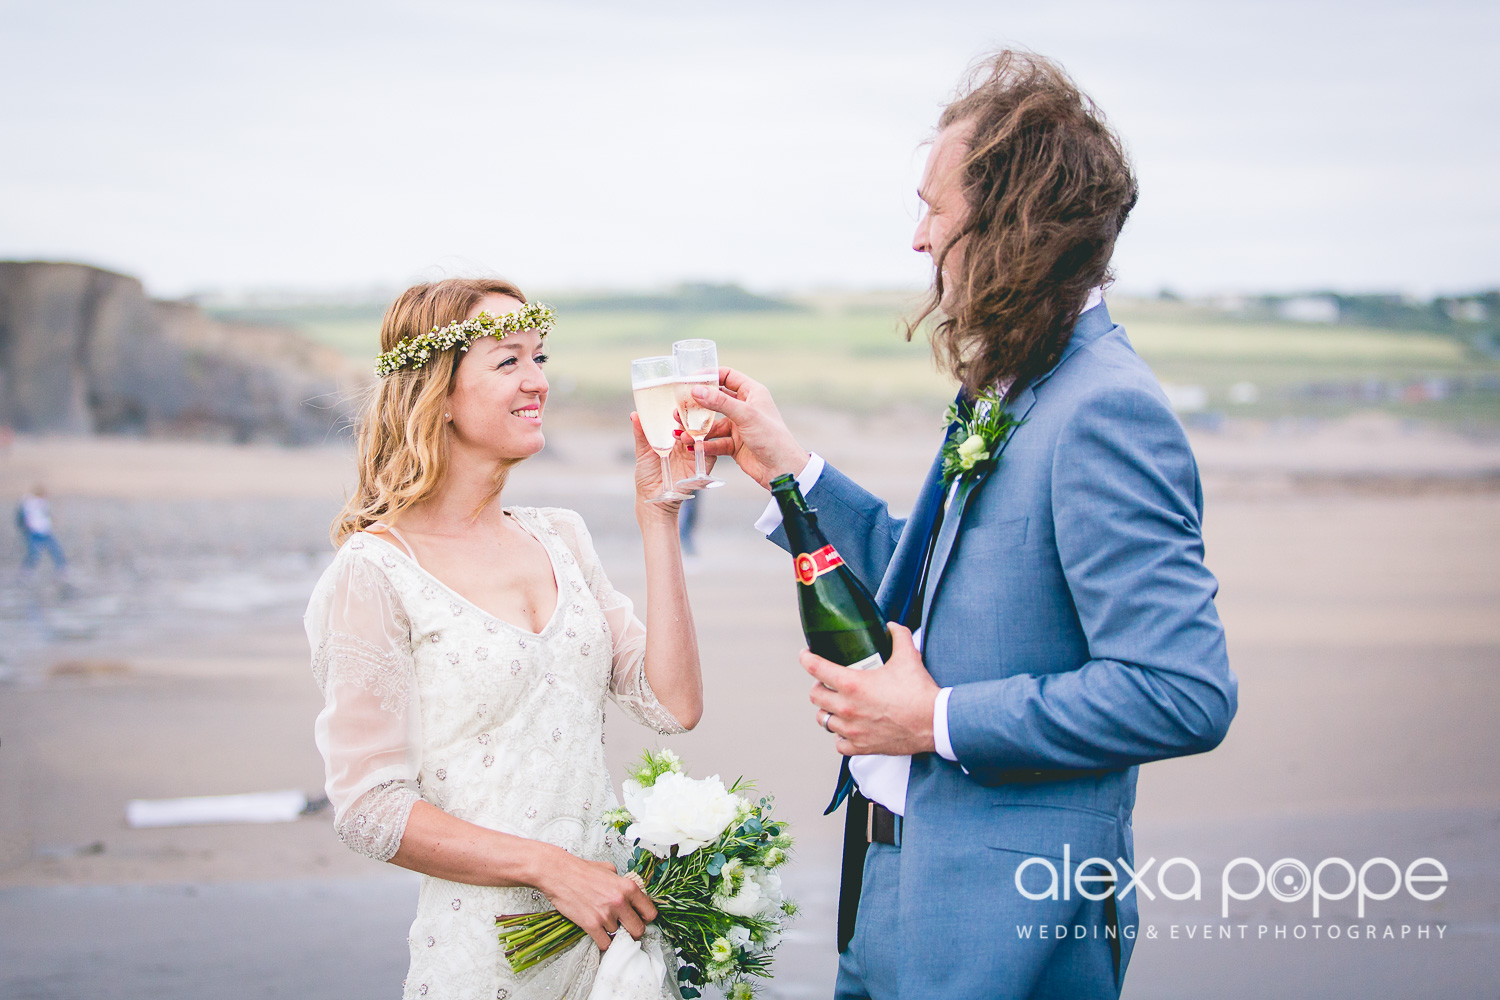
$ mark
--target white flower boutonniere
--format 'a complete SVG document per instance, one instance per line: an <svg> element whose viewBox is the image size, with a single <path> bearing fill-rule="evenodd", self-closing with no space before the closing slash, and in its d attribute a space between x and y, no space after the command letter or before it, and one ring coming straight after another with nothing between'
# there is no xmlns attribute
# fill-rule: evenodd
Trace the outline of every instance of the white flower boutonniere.
<svg viewBox="0 0 1500 1000"><path fill-rule="evenodd" d="M997 396L981 396L961 411L956 403L950 406L945 419L952 428L943 449L943 480L945 485L974 473L988 471L998 463L1001 448L1021 422L1014 419L1004 406L1003 400Z"/></svg>

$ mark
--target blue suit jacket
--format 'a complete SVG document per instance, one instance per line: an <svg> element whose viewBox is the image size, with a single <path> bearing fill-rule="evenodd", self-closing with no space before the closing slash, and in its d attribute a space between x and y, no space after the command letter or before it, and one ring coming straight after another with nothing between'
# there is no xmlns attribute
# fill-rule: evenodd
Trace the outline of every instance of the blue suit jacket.
<svg viewBox="0 0 1500 1000"><path fill-rule="evenodd" d="M1025 939L1013 926L1067 921L1079 899L1035 902L1019 894L1012 876L1027 856L1047 857L1060 870L1065 843L1073 865L1092 857L1134 865L1131 828L1138 764L1208 750L1220 743L1237 708L1237 682L1228 665L1223 631L1213 601L1218 586L1203 562L1201 486L1189 444L1156 379L1102 305L1082 314L1058 365L1017 396L1010 408L1023 423L1010 437L996 470L956 498L938 533L925 598L924 661L939 686L952 687L947 716L957 764L930 753L913 758L900 854L901 996L990 997L1026 994L1048 971L1049 943ZM829 466L808 495L824 532L891 617L910 591L926 542L881 501ZM944 502L935 460L909 523L930 523L931 504ZM1136 891L1118 901L1118 923L1134 933ZM1129 959L1133 937L1121 940L1117 985Z"/></svg>

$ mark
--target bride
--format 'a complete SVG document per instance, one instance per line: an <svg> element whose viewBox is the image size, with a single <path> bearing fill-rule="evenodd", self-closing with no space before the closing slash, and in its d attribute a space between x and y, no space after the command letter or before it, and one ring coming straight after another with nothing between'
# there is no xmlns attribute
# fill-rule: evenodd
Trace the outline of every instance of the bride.
<svg viewBox="0 0 1500 1000"><path fill-rule="evenodd" d="M314 728L339 838L355 852L423 873L404 996L470 1000L585 996L612 933L621 927L638 940L657 912L637 884L616 874L622 848L599 820L616 803L602 747L605 696L663 735L695 726L703 711L699 654L681 565L675 505L642 502L659 489L660 466L635 417L637 517L644 541L648 599L645 626L606 577L580 515L565 509L503 507L499 499L511 467L541 450L548 385L541 366L552 313L503 280L452 279L410 288L390 308L383 319L380 376L359 430L359 486L332 528L341 549L315 589L305 617L315 676L327 700ZM499 949L495 916L553 907L582 927L590 939L517 981Z"/></svg>

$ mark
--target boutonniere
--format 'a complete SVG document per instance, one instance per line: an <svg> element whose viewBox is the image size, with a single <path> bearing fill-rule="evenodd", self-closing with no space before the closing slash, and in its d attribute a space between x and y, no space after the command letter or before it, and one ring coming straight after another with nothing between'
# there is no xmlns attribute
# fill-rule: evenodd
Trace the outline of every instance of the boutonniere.
<svg viewBox="0 0 1500 1000"><path fill-rule="evenodd" d="M961 410L957 403L951 404L944 419L952 427L943 448L943 481L945 485L977 472L988 472L998 463L1000 451L1007 439L1021 423L1012 417L999 396L980 396Z"/></svg>

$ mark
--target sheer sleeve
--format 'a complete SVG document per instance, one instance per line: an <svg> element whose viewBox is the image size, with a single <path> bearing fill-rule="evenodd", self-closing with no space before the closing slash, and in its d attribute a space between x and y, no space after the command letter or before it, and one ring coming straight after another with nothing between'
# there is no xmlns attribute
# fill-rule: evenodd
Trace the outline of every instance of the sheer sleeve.
<svg viewBox="0 0 1500 1000"><path fill-rule="evenodd" d="M378 566L349 547L368 543L356 538L341 551L316 588L304 620L313 653L312 672L326 699L315 725L315 741L325 763L326 791L333 809L335 829L341 841L354 852L385 862L397 852L411 808L417 799L421 738L420 712L408 620L394 586Z"/></svg>
<svg viewBox="0 0 1500 1000"><path fill-rule="evenodd" d="M646 627L633 612L633 602L610 583L594 548L591 537L582 519L576 512L562 509L550 509L541 512L543 518L550 522L576 556L587 585L604 613L612 639L612 672L610 690L612 699L640 723L664 735L682 734L687 731L669 710L659 702L649 683L646 673Z"/></svg>

